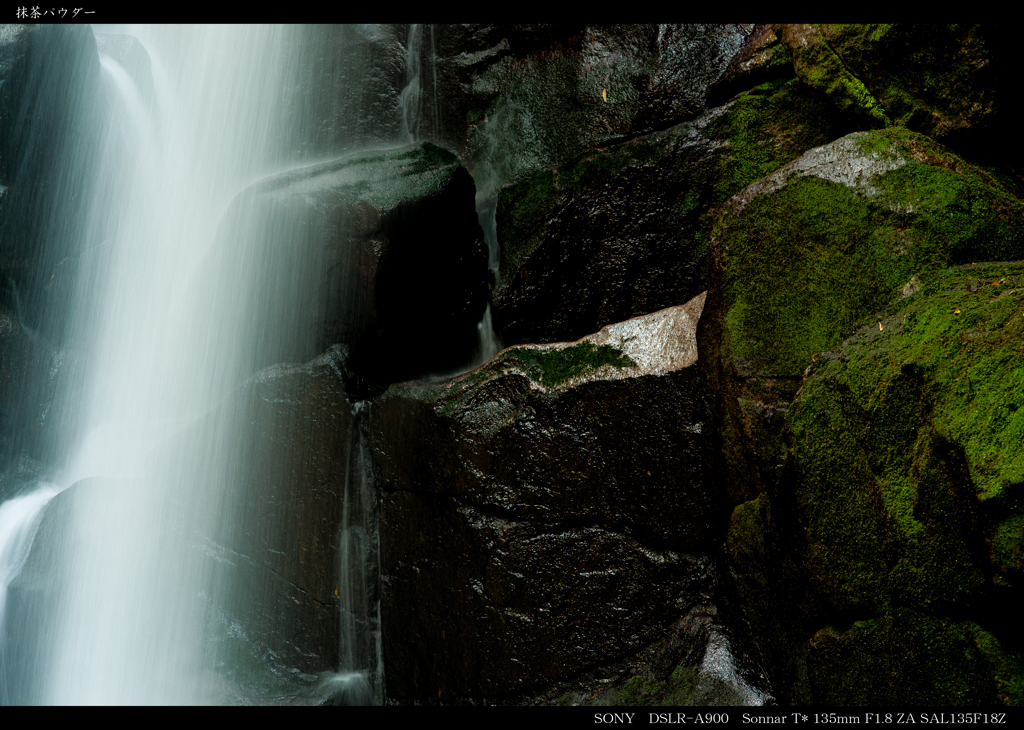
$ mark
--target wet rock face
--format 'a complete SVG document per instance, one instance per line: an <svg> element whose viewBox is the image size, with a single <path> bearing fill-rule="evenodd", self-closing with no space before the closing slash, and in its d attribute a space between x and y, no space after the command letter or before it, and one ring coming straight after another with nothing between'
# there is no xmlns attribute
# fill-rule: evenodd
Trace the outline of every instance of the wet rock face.
<svg viewBox="0 0 1024 730"><path fill-rule="evenodd" d="M699 560L684 553L706 552L722 507L704 488L701 460L703 398L695 367L694 332L704 299L699 296L687 305L612 326L577 343L508 349L480 369L450 381L395 386L372 406L370 430L376 483L381 488L382 618L389 696L406 699L435 697L439 685L445 698L508 695L640 649L686 607L685 592L701 571Z"/></svg>
<svg viewBox="0 0 1024 730"><path fill-rule="evenodd" d="M15 313L0 311L0 470L6 470L18 456L24 454L40 459L43 427L54 397L54 380L60 356L47 341L22 327ZM4 489L0 486L0 501L4 498Z"/></svg>
<svg viewBox="0 0 1024 730"><path fill-rule="evenodd" d="M231 257L239 262L237 279L217 284L232 301L224 309L237 314L221 335L228 338L246 323L256 320L275 333L262 339L252 355L256 368L275 362L304 360L340 341L352 348L353 367L383 383L466 362L476 343L476 328L486 304L486 251L474 208L474 182L452 154L427 143L396 150L363 153L296 170L261 181L239 195L230 208L222 231L241 231L230 241L220 236L213 255Z"/></svg>
<svg viewBox="0 0 1024 730"><path fill-rule="evenodd" d="M406 81L406 27L386 24L318 24L301 27L290 39L286 56L298 72L283 101L287 118L299 121L290 132L291 159L312 160L403 141L401 129L402 115L400 97Z"/></svg>
<svg viewBox="0 0 1024 730"><path fill-rule="evenodd" d="M464 156L471 168L502 183L512 182L578 155L583 150L662 129L698 115L706 109L706 89L717 80L755 26L741 25L634 25L589 26L565 24L544 27L507 25L485 26L437 26L437 83L442 92L436 136Z"/></svg>

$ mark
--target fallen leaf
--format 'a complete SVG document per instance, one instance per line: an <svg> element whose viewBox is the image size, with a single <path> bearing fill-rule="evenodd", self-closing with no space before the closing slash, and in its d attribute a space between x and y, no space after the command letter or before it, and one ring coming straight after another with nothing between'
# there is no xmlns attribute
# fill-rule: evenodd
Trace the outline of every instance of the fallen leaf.
<svg viewBox="0 0 1024 730"><path fill-rule="evenodd" d="M880 331L884 330L883 329L883 326L881 322L879 322L878 325Z"/></svg>
<svg viewBox="0 0 1024 730"><path fill-rule="evenodd" d="M957 308L954 312L954 314L959 314L960 312L959 308L958 310Z"/></svg>
<svg viewBox="0 0 1024 730"><path fill-rule="evenodd" d="M605 103L607 103L607 91L606 89L602 89L602 97Z"/></svg>

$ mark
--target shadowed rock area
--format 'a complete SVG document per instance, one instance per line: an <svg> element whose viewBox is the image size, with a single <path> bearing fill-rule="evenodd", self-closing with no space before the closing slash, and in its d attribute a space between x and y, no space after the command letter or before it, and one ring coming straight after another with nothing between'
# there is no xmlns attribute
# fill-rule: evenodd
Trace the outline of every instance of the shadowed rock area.
<svg viewBox="0 0 1024 730"><path fill-rule="evenodd" d="M370 427L376 483L381 487L382 615L389 694L404 700L428 699L440 689L443 698L464 700L513 694L637 653L691 606L694 594L714 589L714 564L706 557L715 524L723 518L723 505L705 490L701 456L704 398L696 368L695 329L703 304L703 294L685 305L614 325L574 343L509 348L474 372L451 380L396 385L372 405Z"/></svg>
<svg viewBox="0 0 1024 730"><path fill-rule="evenodd" d="M476 343L476 329L486 301L486 252L473 207L474 183L454 155L428 143L392 150L367 152L295 170L262 181L240 193L227 213L221 231L231 231L231 241L221 235L211 255L239 261L237 280L215 284L226 299L224 310L236 313L228 318L220 335L230 343L244 321L268 322L268 335L258 341L251 356L257 368L281 361L303 361L341 341L351 348L353 369L381 384L466 363Z"/></svg>

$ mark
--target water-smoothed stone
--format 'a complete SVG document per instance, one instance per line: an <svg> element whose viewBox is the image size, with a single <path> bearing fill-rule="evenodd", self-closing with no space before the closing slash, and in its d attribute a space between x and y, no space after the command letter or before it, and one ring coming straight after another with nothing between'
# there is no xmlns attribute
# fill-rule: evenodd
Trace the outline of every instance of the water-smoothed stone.
<svg viewBox="0 0 1024 730"><path fill-rule="evenodd" d="M507 695L550 682L641 649L687 609L686 593L699 560L691 555L708 553L723 513L720 501L705 489L702 467L703 395L695 364L694 332L703 304L703 295L682 306L614 325L574 343L509 348L475 371L446 381L397 384L372 404L370 428L375 480L381 491L382 617L389 696L409 700L444 699Z"/></svg>
<svg viewBox="0 0 1024 730"><path fill-rule="evenodd" d="M232 456L218 516L209 522L217 531L209 536L208 549L219 565L224 584L232 587L218 599L230 617L242 623L252 641L269 649L278 663L307 672L335 671L339 665L339 536L345 511L348 462L355 434L353 408L346 394L343 371L346 365L342 348L335 347L304 365L277 365L262 371L247 382L213 418L228 418L226 433L235 433L241 450ZM372 531L374 526L362 524L361 500L372 496L350 492L348 512L354 525Z"/></svg>
<svg viewBox="0 0 1024 730"><path fill-rule="evenodd" d="M501 244L500 280L493 296L494 324L506 344L559 341L577 338L614 322L682 303L707 287L706 259L715 209L743 188L802 154L847 132L838 114L793 80L767 83L736 97L730 104L710 111L695 120L618 145L592 150L566 163L499 190L496 215L498 237Z"/></svg>
<svg viewBox="0 0 1024 730"><path fill-rule="evenodd" d="M486 251L474 207L474 183L453 154L427 143L402 148L361 153L276 175L247 188L234 200L221 225L212 255L236 262L235 266L210 265L210 271L235 271L230 281L208 282L228 299L223 310L233 314L216 334L221 347L227 347L255 320L264 330L251 357L256 368L283 361L303 361L341 341L351 347L353 368L382 383L462 364L469 359L477 340L476 327L483 313L487 295Z"/></svg>
<svg viewBox="0 0 1024 730"><path fill-rule="evenodd" d="M312 161L335 157L344 153L410 141L403 135L401 95L407 80L406 47L408 26L396 24L350 24L309 24L294 29L283 37L283 55L295 69L293 79L283 91L281 115L292 123L283 133L282 141L288 152L286 159Z"/></svg>

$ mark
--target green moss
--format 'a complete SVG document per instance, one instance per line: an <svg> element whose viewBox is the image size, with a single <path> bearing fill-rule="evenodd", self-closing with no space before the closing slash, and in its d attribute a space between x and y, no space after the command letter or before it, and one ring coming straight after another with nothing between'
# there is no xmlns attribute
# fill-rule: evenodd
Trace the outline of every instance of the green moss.
<svg viewBox="0 0 1024 730"><path fill-rule="evenodd" d="M771 173L809 149L828 143L840 135L840 123L827 101L793 79L769 82L737 96L730 110L710 126L710 133L717 138L727 140L728 146L723 149L713 203L720 204L753 182Z"/></svg>
<svg viewBox="0 0 1024 730"><path fill-rule="evenodd" d="M976 126L980 132L994 111L995 81L986 34L977 25L899 24L894 25L837 24L819 26L829 47L841 60L846 71L863 83L893 122L940 139L960 135Z"/></svg>
<svg viewBox="0 0 1024 730"><path fill-rule="evenodd" d="M889 125L889 118L867 86L849 70L840 57L819 30L813 33L803 42L792 47L794 67L799 79L813 89L828 96L840 111L869 128L876 128Z"/></svg>
<svg viewBox="0 0 1024 730"><path fill-rule="evenodd" d="M546 348L542 349L526 348L518 348L506 351L503 362L518 361L532 379L549 387L556 387L565 383L571 379L590 374L605 366L621 369L636 366L636 362L616 348L608 344L597 346L587 340L577 345L562 349Z"/></svg>
<svg viewBox="0 0 1024 730"><path fill-rule="evenodd" d="M1024 330L1024 302L1014 283L1024 283L1023 264L991 264L921 274L921 291L879 315L885 329L870 325L860 330L839 349L820 359L787 415L797 476L797 494L809 531L812 563L826 594L840 607L882 610L894 604L930 608L961 603L983 590L988 559L984 540L990 541L993 564L1011 579L1020 572L1024 541L1018 499L1024 480L1024 454L1019 447L1024 431L1024 374L1020 365L1021 335ZM989 503L983 519L977 500Z"/></svg>
<svg viewBox="0 0 1024 730"><path fill-rule="evenodd" d="M898 129L858 137L861 147L895 150L908 163L871 181L879 193L870 198L854 188L809 176L795 179L778 191L757 198L723 229L723 243L726 250L729 346L733 355L766 375L799 375L814 353L832 348L868 317L899 297L901 288L916 272L983 258L1011 259L1024 257L1024 205L993 179L922 136Z"/></svg>
<svg viewBox="0 0 1024 730"><path fill-rule="evenodd" d="M757 498L741 504L734 508L728 528L726 543L730 557L734 564L762 564L767 559L766 536L768 525L768 494L761 494Z"/></svg>
<svg viewBox="0 0 1024 730"><path fill-rule="evenodd" d="M857 622L848 632L822 631L812 640L808 666L815 703L827 705L926 705L989 706L1003 704L1010 698L1001 689L1008 684L998 682L995 675L1001 673L993 664L1006 658L992 637L980 638L982 633L976 624L928 616L898 608L879 619Z"/></svg>
<svg viewBox="0 0 1024 730"><path fill-rule="evenodd" d="M1020 573L1024 568L1024 514L1015 514L1007 519L995 529L992 540L992 557L995 567L1004 572Z"/></svg>
<svg viewBox="0 0 1024 730"><path fill-rule="evenodd" d="M842 133L841 120L829 104L792 79L763 84L738 96L723 114L703 128L699 123L688 123L605 148L590 150L566 162L499 191L496 216L502 249L501 269L505 277L512 276L526 258L545 241L547 223L561 207L580 196L602 194L607 186L630 175L630 187L648 183L664 186L669 179L677 196L670 215L660 220L658 229L678 231L679 256L701 261L708 249L714 218L708 213L748 185L812 148L826 143ZM560 237L554 244L567 245ZM622 234L614 229L608 235ZM701 141L694 145L694 134Z"/></svg>
<svg viewBox="0 0 1024 730"><path fill-rule="evenodd" d="M452 417L460 413L468 399L474 396L480 384L495 377L516 373L548 388L557 388L576 378L592 375L604 367L623 369L637 366L635 361L618 349L606 344L597 346L588 341L564 348L541 348L519 347L506 349L482 367L463 376L440 383L426 385L417 382L392 384L382 398L400 397L411 398L433 404L442 416ZM523 393L509 401L498 404L495 408L511 409L507 415L516 411L521 403Z"/></svg>
<svg viewBox="0 0 1024 730"><path fill-rule="evenodd" d="M892 260L883 237L873 233L869 201L850 188L813 177L796 180L776 193L754 200L728 231L726 294L730 305L727 320L732 353L765 375L796 375L802 372L814 353L834 347L870 311L878 309L891 299L893 290L915 272L913 261Z"/></svg>

